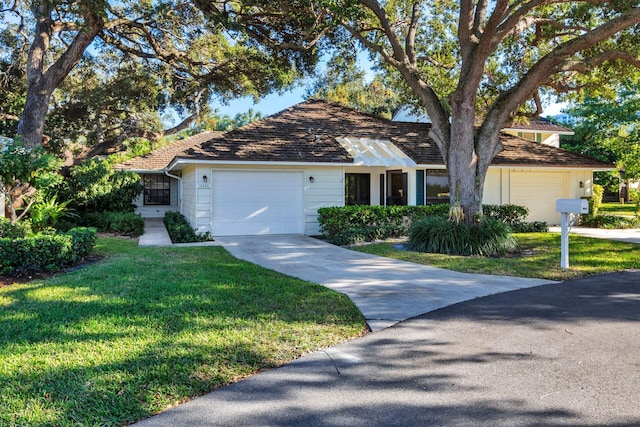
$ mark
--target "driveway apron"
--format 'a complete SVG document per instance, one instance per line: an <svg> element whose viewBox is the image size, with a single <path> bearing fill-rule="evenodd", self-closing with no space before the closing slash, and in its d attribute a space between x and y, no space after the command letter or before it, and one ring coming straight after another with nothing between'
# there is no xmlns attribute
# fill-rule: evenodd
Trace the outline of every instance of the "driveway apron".
<svg viewBox="0 0 640 427"><path fill-rule="evenodd" d="M455 303L502 292L553 283L547 280L463 273L361 253L332 245L320 240L300 235L248 236L219 237L215 240L236 257L291 276L317 283L349 296L363 314L372 331L381 330L399 322Z"/></svg>

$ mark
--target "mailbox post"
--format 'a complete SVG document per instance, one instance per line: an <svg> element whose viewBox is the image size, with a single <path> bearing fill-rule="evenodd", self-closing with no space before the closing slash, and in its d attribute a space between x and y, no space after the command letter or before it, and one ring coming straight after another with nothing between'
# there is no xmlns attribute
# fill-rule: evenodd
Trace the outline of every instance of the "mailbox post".
<svg viewBox="0 0 640 427"><path fill-rule="evenodd" d="M561 268L565 269L569 268L569 252L568 237L569 231L575 222L579 214L589 214L588 201L584 199L557 199L556 204L556 212L561 212Z"/></svg>

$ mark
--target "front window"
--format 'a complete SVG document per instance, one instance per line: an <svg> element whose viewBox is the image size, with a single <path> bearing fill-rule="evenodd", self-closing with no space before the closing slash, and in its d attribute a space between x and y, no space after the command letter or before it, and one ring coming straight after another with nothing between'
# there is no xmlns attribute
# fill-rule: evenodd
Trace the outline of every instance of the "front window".
<svg viewBox="0 0 640 427"><path fill-rule="evenodd" d="M449 201L449 184L448 175L446 170L426 170L426 200L427 204L448 203Z"/></svg>
<svg viewBox="0 0 640 427"><path fill-rule="evenodd" d="M370 174L365 174L347 173L345 176L345 205L370 205Z"/></svg>
<svg viewBox="0 0 640 427"><path fill-rule="evenodd" d="M165 175L156 174L158 175L144 175L144 205L170 205L170 192L171 178Z"/></svg>

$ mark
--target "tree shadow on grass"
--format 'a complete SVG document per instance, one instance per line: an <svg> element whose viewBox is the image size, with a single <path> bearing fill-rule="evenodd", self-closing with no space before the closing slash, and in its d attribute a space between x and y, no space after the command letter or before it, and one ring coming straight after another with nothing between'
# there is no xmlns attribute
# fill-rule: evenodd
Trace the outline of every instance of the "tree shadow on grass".
<svg viewBox="0 0 640 427"><path fill-rule="evenodd" d="M220 249L142 250L135 260L113 259L50 280L5 288L0 294L0 358L6 357L6 369L0 371L0 387L4 403L0 403L0 423L64 425L120 425L128 423L266 368L276 366L309 350L306 342L297 343L298 335L309 336L314 324L331 332L329 325L355 331L364 323L359 313L344 297L319 286L289 278L235 259ZM42 418L18 418L29 406L41 408ZM317 342L335 342L329 333Z"/></svg>

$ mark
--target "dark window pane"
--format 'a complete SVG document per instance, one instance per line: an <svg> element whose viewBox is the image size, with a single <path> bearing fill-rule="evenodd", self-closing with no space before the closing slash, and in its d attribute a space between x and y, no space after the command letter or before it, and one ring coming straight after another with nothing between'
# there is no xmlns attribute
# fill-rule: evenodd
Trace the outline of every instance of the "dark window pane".
<svg viewBox="0 0 640 427"><path fill-rule="evenodd" d="M143 179L145 188L144 193L144 205L170 205L170 190L171 182L169 176L157 174L159 175L144 175Z"/></svg>
<svg viewBox="0 0 640 427"><path fill-rule="evenodd" d="M447 171L443 170L426 170L426 198L427 204L448 203L449 201L449 184Z"/></svg>
<svg viewBox="0 0 640 427"><path fill-rule="evenodd" d="M363 174L347 173L345 176L345 205L370 205L370 174Z"/></svg>

